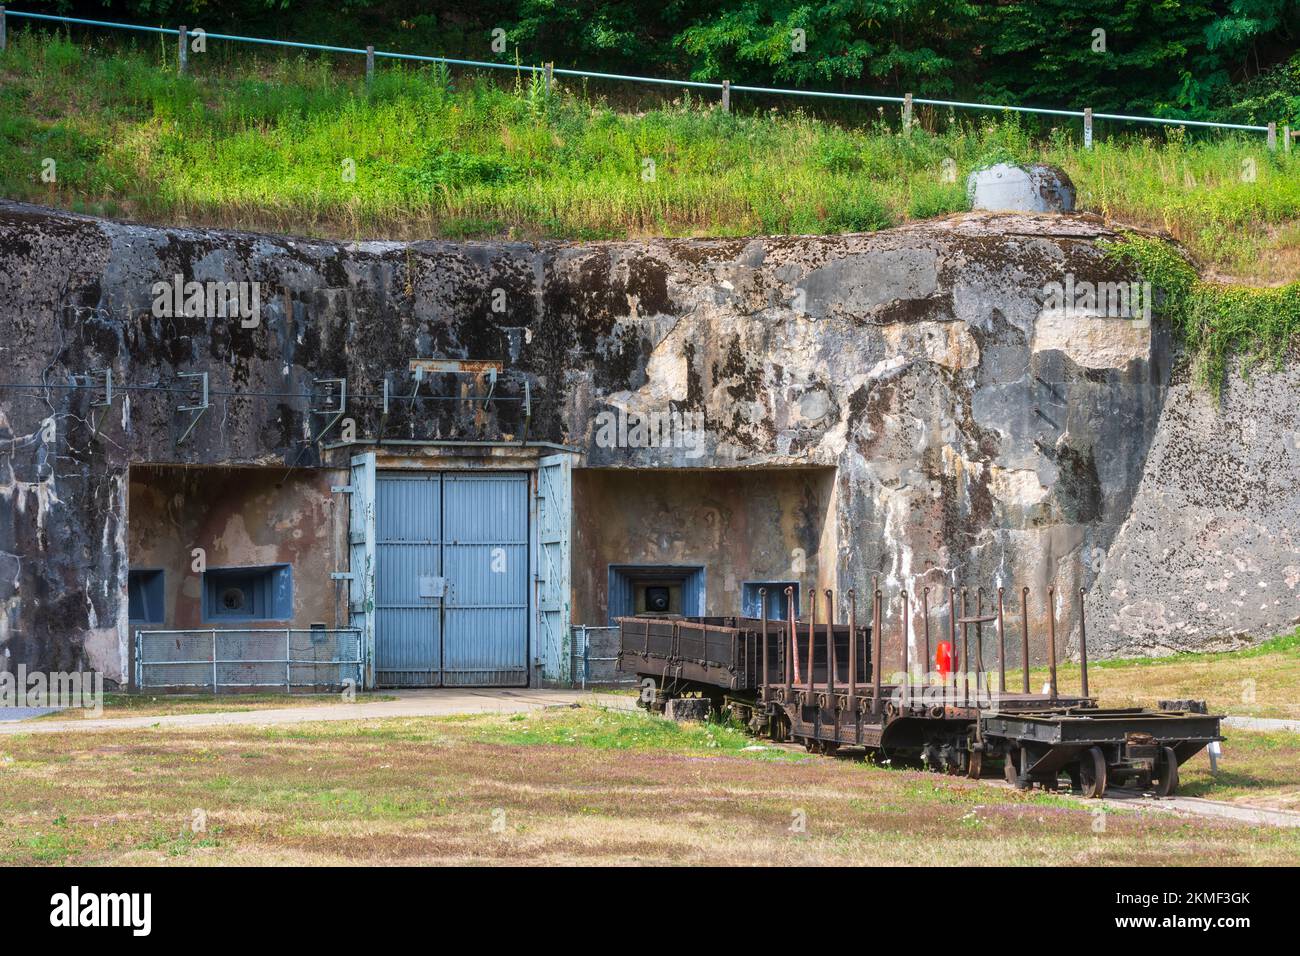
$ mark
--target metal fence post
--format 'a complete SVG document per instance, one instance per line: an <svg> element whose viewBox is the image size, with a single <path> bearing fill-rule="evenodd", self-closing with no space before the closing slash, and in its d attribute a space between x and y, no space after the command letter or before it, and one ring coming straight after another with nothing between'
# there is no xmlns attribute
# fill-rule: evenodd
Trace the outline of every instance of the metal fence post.
<svg viewBox="0 0 1300 956"><path fill-rule="evenodd" d="M366 59L365 72L366 84L369 87L373 81L374 67L374 45L366 45Z"/></svg>
<svg viewBox="0 0 1300 956"><path fill-rule="evenodd" d="M187 69L188 33L186 25L180 25L178 33L178 73L182 75L186 73Z"/></svg>
<svg viewBox="0 0 1300 956"><path fill-rule="evenodd" d="M1083 144L1085 149L1091 149L1093 146L1093 110L1089 107L1084 110L1083 126L1084 134Z"/></svg>
<svg viewBox="0 0 1300 956"><path fill-rule="evenodd" d="M909 92L904 94L903 113L903 136L910 136L910 132L913 120L913 94Z"/></svg>
<svg viewBox="0 0 1300 956"><path fill-rule="evenodd" d="M1276 150L1277 146L1277 125L1275 121L1268 124L1267 137L1267 148L1270 150Z"/></svg>
<svg viewBox="0 0 1300 956"><path fill-rule="evenodd" d="M0 4L0 51L4 51L7 45L6 30L5 7Z"/></svg>
<svg viewBox="0 0 1300 956"><path fill-rule="evenodd" d="M286 694L291 693L291 629L287 627L285 632L286 646Z"/></svg>
<svg viewBox="0 0 1300 956"><path fill-rule="evenodd" d="M722 94L721 105L723 112L729 112L730 108L730 80L722 80Z"/></svg>
<svg viewBox="0 0 1300 956"><path fill-rule="evenodd" d="M218 691L217 650L217 632L214 627L211 632L212 640L212 672L213 694L216 695Z"/></svg>

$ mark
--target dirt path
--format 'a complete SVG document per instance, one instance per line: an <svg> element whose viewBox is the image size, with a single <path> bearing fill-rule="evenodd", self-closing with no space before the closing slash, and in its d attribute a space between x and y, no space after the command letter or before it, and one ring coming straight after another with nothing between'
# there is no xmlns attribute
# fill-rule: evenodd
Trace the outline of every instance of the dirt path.
<svg viewBox="0 0 1300 956"><path fill-rule="evenodd" d="M614 709L631 709L636 704L632 697L570 690L527 689L438 689L398 692L395 700L289 707L248 711L105 718L49 719L0 723L0 736L114 730L137 728L186 729L232 725L261 726L301 723L399 717L431 717L488 713L515 713L550 707L565 707L578 703L593 703Z"/></svg>

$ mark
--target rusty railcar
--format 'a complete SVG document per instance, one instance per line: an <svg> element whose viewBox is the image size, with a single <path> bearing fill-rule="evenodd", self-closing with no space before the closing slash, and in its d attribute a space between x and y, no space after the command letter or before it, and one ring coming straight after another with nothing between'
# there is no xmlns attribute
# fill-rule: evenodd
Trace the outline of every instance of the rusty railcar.
<svg viewBox="0 0 1300 956"><path fill-rule="evenodd" d="M752 733L778 741L794 741L815 752L830 754L845 746L917 762L934 770L978 778L1000 763L1006 779L1019 787L1059 788L1064 777L1087 797L1101 797L1109 784L1129 783L1170 796L1178 786L1178 766L1212 742L1220 741L1220 717L1192 709L1101 708L1088 691L1086 628L1081 639L1081 692L1075 696L1058 692L1054 612L1049 612L1047 637L1049 681L1043 693L1031 693L1028 670L1022 669L1019 690L1007 689L1006 638L1002 588L994 610L984 613L982 591L973 614L968 608L966 592L950 588L947 639L935 642L935 650L953 655L949 667L929 672L931 645L928 592L923 596L925 645L921 672L908 657L909 640L904 639L901 666L886 681L881 661L880 591L874 593L871 625L858 625L854 595L849 593L849 623L833 621L833 595L827 591L827 620L817 623L815 603L808 620L731 617L620 617L619 669L642 679L642 705L659 712L676 696L708 697L714 708L744 722ZM996 670L986 671L983 627L996 627ZM1021 613L1021 661L1029 660L1028 616ZM907 634L908 601L904 601L900 633ZM1049 590L1047 607L1054 607L1054 593Z"/></svg>

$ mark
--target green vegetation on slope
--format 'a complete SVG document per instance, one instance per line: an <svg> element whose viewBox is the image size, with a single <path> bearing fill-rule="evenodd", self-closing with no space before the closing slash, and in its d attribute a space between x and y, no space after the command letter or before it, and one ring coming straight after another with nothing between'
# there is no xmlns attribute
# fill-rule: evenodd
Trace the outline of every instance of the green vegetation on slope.
<svg viewBox="0 0 1300 956"><path fill-rule="evenodd" d="M1038 159L1059 164L1076 180L1081 207L1141 225L1167 229L1211 267L1256 279L1290 277L1300 259L1300 156L1267 152L1259 138L1218 137L1190 143L1177 130L1158 139L1111 140L1084 152L1065 129L1038 141L1012 118L900 136L883 112L865 126L847 128L795 111L727 115L688 97L643 113L620 113L576 87L547 98L540 86L520 77L504 89L478 77L450 77L445 69L380 69L369 93L358 75L325 58L239 59L225 72L179 78L144 52L88 53L85 47L24 34L14 38L0 65L0 190L5 196L151 220L195 222L339 236L542 236L568 238L862 231L965 209L964 178L973 167L998 159ZM56 160L57 182L41 180L44 159Z"/></svg>
<svg viewBox="0 0 1300 956"><path fill-rule="evenodd" d="M1197 377L1217 395L1221 388L1230 354L1244 355L1247 367L1262 359L1279 366L1288 348L1300 333L1300 280L1274 288L1257 288L1204 281L1173 245L1153 237L1129 235L1111 247L1112 256L1135 266L1143 280L1150 282L1153 290L1162 297L1161 313L1172 322L1192 354Z"/></svg>

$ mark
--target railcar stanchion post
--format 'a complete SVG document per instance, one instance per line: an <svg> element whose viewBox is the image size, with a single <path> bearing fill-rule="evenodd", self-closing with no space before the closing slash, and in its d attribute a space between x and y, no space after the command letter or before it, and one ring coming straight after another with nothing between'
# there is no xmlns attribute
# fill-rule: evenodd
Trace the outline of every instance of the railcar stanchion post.
<svg viewBox="0 0 1300 956"><path fill-rule="evenodd" d="M957 618L956 605L956 587L949 587L949 663L952 670L952 699L955 706L957 695L957 668L953 659L956 657L956 622ZM947 683L945 680L945 688ZM945 699L947 695L945 691Z"/></svg>
<svg viewBox="0 0 1300 956"><path fill-rule="evenodd" d="M1058 696L1057 689L1056 645L1055 634L1055 614L1054 587L1048 587L1049 661L1050 700L1055 702Z"/></svg>
<svg viewBox="0 0 1300 956"><path fill-rule="evenodd" d="M874 650L872 662L873 700L872 704L873 714L878 720L880 715L882 639L881 632L881 592L876 578L873 597L873 640Z"/></svg>
<svg viewBox="0 0 1300 956"><path fill-rule="evenodd" d="M1004 621L1004 587L999 586L997 590L998 599L997 623L999 646L999 693L1006 694L1006 651Z"/></svg>
<svg viewBox="0 0 1300 956"><path fill-rule="evenodd" d="M824 593L827 602L826 619L827 669L827 687L828 699L833 698L836 660L833 629L834 623L834 612L833 593L832 589L826 589Z"/></svg>
<svg viewBox="0 0 1300 956"><path fill-rule="evenodd" d="M962 706L968 706L969 694L969 623L965 620L968 616L968 589L964 586L961 590L962 643L961 658L966 664L962 679L963 694L962 699Z"/></svg>
<svg viewBox="0 0 1300 956"><path fill-rule="evenodd" d="M930 684L928 667L932 664L931 655L930 628L928 614L928 599L929 587L923 587L922 600L924 635L924 651L922 677L922 688L927 688Z"/></svg>
<svg viewBox="0 0 1300 956"><path fill-rule="evenodd" d="M1025 694L1030 694L1030 679L1029 670L1030 666L1029 653L1028 618L1027 603L1029 588L1025 585L1022 589L1022 603L1021 607L1022 629L1022 689Z"/></svg>
<svg viewBox="0 0 1300 956"><path fill-rule="evenodd" d="M762 678L759 684L759 691L760 701L766 701L767 695L768 673L768 620L766 599L767 589L760 587L758 592L761 608L761 633L762 649L761 654Z"/></svg>
<svg viewBox="0 0 1300 956"><path fill-rule="evenodd" d="M788 703L792 696L793 666L797 658L796 623L794 601L794 589L791 585L786 587L785 592L787 600L787 615L789 638L789 648L783 655L785 665L784 669L785 699Z"/></svg>
<svg viewBox="0 0 1300 956"><path fill-rule="evenodd" d="M811 595L810 614L808 628L808 647L807 666L808 670L806 684L808 698L806 703L811 705L814 691L814 666L815 628L817 601L817 592L815 585L810 589Z"/></svg>
<svg viewBox="0 0 1300 956"><path fill-rule="evenodd" d="M1086 589L1081 588L1079 592L1080 598L1079 610L1080 628L1080 645L1081 683L1082 695L1085 699L1089 697L1087 643L1086 632L1085 609L1084 603L1086 595Z"/></svg>
<svg viewBox="0 0 1300 956"><path fill-rule="evenodd" d="M983 608L983 587L978 587L977 592L977 606L975 630L975 672L977 680L977 695L981 690L981 685L984 675L982 664L983 652L982 646Z"/></svg>
<svg viewBox="0 0 1300 956"><path fill-rule="evenodd" d="M905 707L910 704L910 691L911 681L909 655L909 595L905 588L901 593L902 599L901 619L902 659L902 701Z"/></svg>
<svg viewBox="0 0 1300 956"><path fill-rule="evenodd" d="M849 600L849 679L848 701L850 712L855 715L855 722L857 711L856 701L857 679L857 659L858 651L856 627L856 598L855 589L850 588L848 592Z"/></svg>

